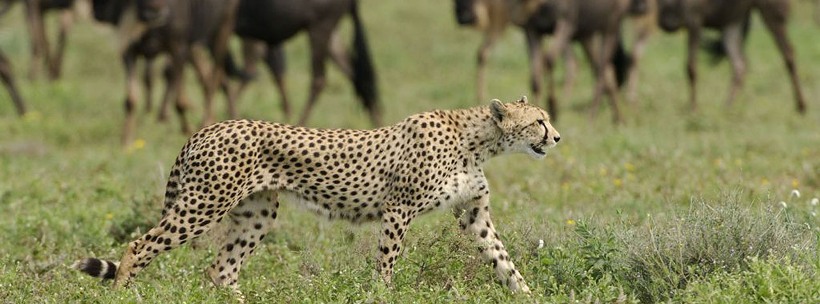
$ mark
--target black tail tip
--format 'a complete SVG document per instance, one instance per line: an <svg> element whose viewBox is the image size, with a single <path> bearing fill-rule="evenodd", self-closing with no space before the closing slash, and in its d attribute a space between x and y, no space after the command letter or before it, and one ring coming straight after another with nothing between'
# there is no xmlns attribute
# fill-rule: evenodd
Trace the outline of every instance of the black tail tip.
<svg viewBox="0 0 820 304"><path fill-rule="evenodd" d="M94 258L87 258L76 261L70 267L94 277L105 279L114 279L116 275L117 268L117 264L113 262L98 259Z"/></svg>

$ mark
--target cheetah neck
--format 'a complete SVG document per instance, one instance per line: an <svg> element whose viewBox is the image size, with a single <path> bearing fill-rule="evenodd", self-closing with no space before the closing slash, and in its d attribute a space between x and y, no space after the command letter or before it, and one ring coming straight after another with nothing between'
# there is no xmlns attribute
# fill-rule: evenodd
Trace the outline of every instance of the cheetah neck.
<svg viewBox="0 0 820 304"><path fill-rule="evenodd" d="M500 154L500 150L499 142L502 136L502 132L497 126L491 115L490 110L488 106L452 111L459 122L460 136L462 147L472 154L476 164L480 164L493 157Z"/></svg>

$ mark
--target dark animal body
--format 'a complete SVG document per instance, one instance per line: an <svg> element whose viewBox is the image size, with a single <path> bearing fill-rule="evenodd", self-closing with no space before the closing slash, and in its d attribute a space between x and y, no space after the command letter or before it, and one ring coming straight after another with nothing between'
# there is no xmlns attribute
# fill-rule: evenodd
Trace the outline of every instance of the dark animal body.
<svg viewBox="0 0 820 304"><path fill-rule="evenodd" d="M501 34L508 24L515 24L525 32L531 71L531 88L536 101L542 96L542 79L545 63L554 62L557 54L547 53L546 58L541 48L541 42L545 36L556 34L553 48L564 54L567 61L567 77L565 81L565 95L573 83L575 65L571 50L567 46L572 41L577 41L590 46L587 55L597 79L598 71L611 64L614 70L618 87L627 82L634 57L630 57L623 47L619 34L620 22L634 3L643 3L650 0L596 1L531 0L525 1L499 0L455 0L456 20L463 25L472 25L485 32L484 40L478 51L477 89L479 100L484 96L484 70L489 50ZM605 48L611 52L609 56L599 55L598 47L593 50L592 36L600 33L604 37L614 38L613 43ZM550 76L548 105L553 116L557 119L557 108ZM637 43L645 44L644 38ZM547 66L550 75L552 68Z"/></svg>
<svg viewBox="0 0 820 304"><path fill-rule="evenodd" d="M329 57L337 64L354 85L355 91L369 115L373 125L381 125L381 115L375 74L361 19L358 12L357 1L353 0L241 0L237 11L235 32L241 37L260 41L266 44L265 60L275 77L283 95L282 104L283 111L287 116L291 110L283 89L284 55L281 45L299 32L307 31L311 52L311 72L312 76L309 97L297 124L303 124L308 120L310 113L326 83L325 68L325 61ZM340 21L346 14L351 16L354 32L353 43L353 50L349 58L344 57L344 53L334 49L334 35ZM253 50L246 51L246 55L255 56Z"/></svg>
<svg viewBox="0 0 820 304"><path fill-rule="evenodd" d="M634 5L632 0L591 0L583 1L561 0L542 0L541 7L544 16L554 17L555 27L553 36L545 57L547 72L547 103L550 112L557 116L558 109L555 94L553 72L557 56L567 48L572 41L580 43L592 68L595 80L595 86L591 112L595 114L603 94L606 93L612 107L613 121L620 122L621 118L618 106L618 91L614 66L612 61L619 47L621 23ZM527 39L540 40L539 33L532 31L527 33ZM540 54L533 59L541 61L540 51L531 49L531 54ZM540 79L541 71L537 69L534 73L534 79ZM597 37L599 41L596 46L594 41ZM541 84L533 83L534 87Z"/></svg>
<svg viewBox="0 0 820 304"><path fill-rule="evenodd" d="M797 112L805 113L806 106L797 74L793 48L788 38L785 26L789 16L790 4L789 0L752 0L718 1L695 0L691 1L675 0L658 0L659 8L658 22L660 27L669 33L684 27L688 32L688 45L687 70L690 89L690 105L694 111L697 107L697 95L696 84L697 76L696 63L701 33L704 28L720 30L723 48L730 59L732 64L733 74L732 82L726 104L731 104L742 86L745 78L746 66L742 45L745 30L748 26L748 20L753 9L759 11L764 23L772 35L785 63L791 82L795 98Z"/></svg>
<svg viewBox="0 0 820 304"><path fill-rule="evenodd" d="M151 62L157 55L166 54L170 60L165 76L168 84L160 108L160 121L167 117L166 110L168 105L174 101L183 133L191 133L191 128L186 117L186 110L189 104L183 87L184 68L189 61L193 64L204 92L204 116L202 125L207 125L214 121L212 101L215 92L222 84L227 57L227 43L233 28L235 10L238 0L187 0L174 1L152 0L94 0L95 19L117 25L121 34L126 41L122 55L126 73L126 95L125 102L126 116L122 137L123 144L129 143L132 139L136 123L135 111L137 90L136 79L136 60L140 57L146 58L146 68L144 79L147 89L151 87ZM209 68L204 55L200 51L209 51L213 63ZM235 116L234 104L230 99L228 103L231 116ZM146 97L146 103L150 106L150 92Z"/></svg>

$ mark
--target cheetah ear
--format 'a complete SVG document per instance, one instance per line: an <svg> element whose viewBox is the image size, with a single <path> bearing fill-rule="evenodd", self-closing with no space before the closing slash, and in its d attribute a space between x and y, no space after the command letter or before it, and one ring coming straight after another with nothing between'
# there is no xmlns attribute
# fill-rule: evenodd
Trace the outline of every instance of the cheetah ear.
<svg viewBox="0 0 820 304"><path fill-rule="evenodd" d="M493 119L497 122L501 122L505 116L507 116L508 109L506 107L501 101L497 99L492 99L491 102L490 108Z"/></svg>
<svg viewBox="0 0 820 304"><path fill-rule="evenodd" d="M528 96L522 95L520 99L516 102L523 104L527 104L528 102L527 97Z"/></svg>

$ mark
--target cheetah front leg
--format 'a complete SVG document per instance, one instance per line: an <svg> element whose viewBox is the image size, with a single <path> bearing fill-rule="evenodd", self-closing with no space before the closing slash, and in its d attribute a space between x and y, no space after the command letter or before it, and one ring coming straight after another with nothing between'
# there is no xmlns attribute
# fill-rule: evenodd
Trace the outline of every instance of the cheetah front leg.
<svg viewBox="0 0 820 304"><path fill-rule="evenodd" d="M464 204L456 208L455 212L459 220L459 225L463 232L472 236L479 246L482 257L486 263L492 263L497 276L500 281L514 292L520 291L528 294L530 291L523 278L511 260L492 223L489 211L489 195L485 195L477 199Z"/></svg>
<svg viewBox="0 0 820 304"><path fill-rule="evenodd" d="M382 230L379 242L377 261L377 270L381 278L387 286L392 286L393 267L402 249L402 241L408 228L412 218L407 211L397 208L389 208L382 214Z"/></svg>

